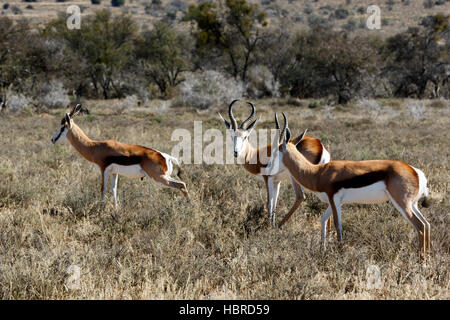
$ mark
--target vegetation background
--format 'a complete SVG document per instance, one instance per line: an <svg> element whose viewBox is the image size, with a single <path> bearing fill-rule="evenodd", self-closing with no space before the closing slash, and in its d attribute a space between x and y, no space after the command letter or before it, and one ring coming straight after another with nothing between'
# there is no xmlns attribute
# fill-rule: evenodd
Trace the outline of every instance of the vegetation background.
<svg viewBox="0 0 450 320"><path fill-rule="evenodd" d="M4 299L449 299L449 290L449 142L449 1L376 1L382 11L382 30L370 30L365 27L367 1L152 1L108 1L25 2L11 1L0 3L0 297ZM219 128L229 140L216 111L224 113L230 100L241 97L254 102L262 119L256 128L273 128L273 111L286 111L294 134L308 127L310 135L320 138L335 159L399 159L423 170L428 179L433 206L421 209L431 225L432 253L425 259L418 254L416 233L390 204L345 206L343 210L344 245L338 247L334 231L329 237L327 251L320 251L320 216L326 208L311 193L282 231L268 227L263 183L236 165L184 165L186 181L193 200L190 204L177 192L157 187L148 181L119 178L119 210L114 210L110 196L104 206L100 204L100 172L68 145L54 146L49 142L67 108L80 101L91 113L74 119L89 137L140 144L167 152L177 143L170 140L173 129L185 128L193 132L193 121L203 121L203 129ZM81 30L67 30L65 8L72 3L82 6ZM289 185L283 184L279 199L278 220L287 212L294 199ZM377 290L367 285L371 264L381 268L381 285ZM249 112L242 104L234 112L242 120ZM80 276L75 288L69 281L76 271L79 266Z"/></svg>

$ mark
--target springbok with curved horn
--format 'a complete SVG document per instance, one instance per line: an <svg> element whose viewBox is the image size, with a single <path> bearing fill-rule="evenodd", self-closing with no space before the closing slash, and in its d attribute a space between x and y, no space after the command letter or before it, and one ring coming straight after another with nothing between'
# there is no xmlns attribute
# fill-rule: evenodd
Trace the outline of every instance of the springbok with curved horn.
<svg viewBox="0 0 450 320"><path fill-rule="evenodd" d="M229 104L228 112L230 123L219 114L230 134L233 141L234 157L239 159L245 170L256 176L260 177L264 180L267 192L267 206L269 214L269 218L273 226L275 225L276 211L277 202L281 181L286 180L290 177L285 169L277 172L271 172L268 176L264 170L271 156L271 144L260 148L254 148L250 143L248 139L259 119L253 120L255 116L255 106L250 102L246 102L251 108L250 116L238 126L237 122L233 114L233 105L240 100L236 99ZM311 137L305 137L302 142L296 147L307 159L313 163L326 163L330 161L330 155L319 139ZM305 198L302 188L294 179L290 179L295 195L295 202L287 215L282 220L279 224L280 229L283 226L297 209Z"/></svg>
<svg viewBox="0 0 450 320"><path fill-rule="evenodd" d="M54 144L68 140L77 151L87 160L94 163L100 168L102 176L101 195L101 201L103 202L105 197L109 176L112 175L112 189L114 200L114 207L117 208L117 189L118 175L122 175L130 178L140 178L147 177L154 181L159 185L178 189L189 199L188 191L184 182L172 178L173 163L179 166L178 160L169 155L156 150L139 145L124 144L113 140L96 141L91 139L74 123L73 118L78 114L83 111L81 104L77 104L71 112L66 114L61 121L61 126L52 137L52 143Z"/></svg>
<svg viewBox="0 0 450 320"><path fill-rule="evenodd" d="M339 241L342 241L341 204L352 203L378 203L390 200L394 206L415 229L418 233L420 249L426 252L430 250L430 225L418 209L418 200L423 196L428 196L427 180L423 172L404 162L395 160L338 161L334 161L324 164L313 164L306 159L302 153L298 152L297 146L305 137L306 130L298 137L291 140L287 121L285 117L286 133L282 143L277 152L273 152L271 166L281 167L277 170L286 169L296 182L315 193L323 201L330 204L321 219L322 227L322 244L325 248L326 229L325 223L332 214ZM427 206L425 198L421 205ZM278 163L272 160L278 156Z"/></svg>

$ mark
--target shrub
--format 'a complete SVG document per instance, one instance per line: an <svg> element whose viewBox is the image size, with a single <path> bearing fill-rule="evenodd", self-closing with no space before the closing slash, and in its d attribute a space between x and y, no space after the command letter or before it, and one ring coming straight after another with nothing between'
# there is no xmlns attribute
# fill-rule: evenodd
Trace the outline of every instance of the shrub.
<svg viewBox="0 0 450 320"><path fill-rule="evenodd" d="M308 105L308 108L313 109L319 107L320 107L320 102L316 100L311 101Z"/></svg>
<svg viewBox="0 0 450 320"><path fill-rule="evenodd" d="M365 115L370 119L376 119L380 115L382 110L380 105L376 100L370 99L359 99L356 103L356 107L360 109L364 110Z"/></svg>
<svg viewBox="0 0 450 320"><path fill-rule="evenodd" d="M31 98L27 97L22 94L18 93L13 93L8 96L6 108L12 112L19 112L24 111L25 108L29 106L32 100Z"/></svg>
<svg viewBox="0 0 450 320"><path fill-rule="evenodd" d="M101 0L91 0L91 4L96 5L100 5L101 4Z"/></svg>
<svg viewBox="0 0 450 320"><path fill-rule="evenodd" d="M179 98L181 103L185 105L192 106L198 109L207 109L213 106L217 106L221 104L228 103L234 99L242 98L244 91L244 87L242 83L231 78L226 78L219 72L211 70L198 73L191 73L187 75L185 80L181 85Z"/></svg>
<svg viewBox="0 0 450 320"><path fill-rule="evenodd" d="M357 23L356 20L352 19L349 19L347 23L343 26L344 29L348 31L354 31L356 28Z"/></svg>
<svg viewBox="0 0 450 320"><path fill-rule="evenodd" d="M308 22L311 27L315 27L327 25L328 23L327 19L316 15L314 14L312 14L308 16Z"/></svg>
<svg viewBox="0 0 450 320"><path fill-rule="evenodd" d="M345 19L347 18L349 14L348 10L341 8L337 9L336 8L335 15L338 20L339 19Z"/></svg>
<svg viewBox="0 0 450 320"><path fill-rule="evenodd" d="M35 8L31 5L27 5L25 8L30 10Z"/></svg>
<svg viewBox="0 0 450 320"><path fill-rule="evenodd" d="M70 100L65 89L64 88L62 82L57 80L53 80L40 86L40 94L37 98L39 103L46 106L50 108L61 108L66 107L70 104Z"/></svg>
<svg viewBox="0 0 450 320"><path fill-rule="evenodd" d="M170 20L175 20L176 18L176 13L174 12L167 12L166 17Z"/></svg>
<svg viewBox="0 0 450 320"><path fill-rule="evenodd" d="M4 10L7 10L9 7L10 6L9 3L4 3L2 7Z"/></svg>
<svg viewBox="0 0 450 320"><path fill-rule="evenodd" d="M314 10L311 6L307 6L306 8L305 6L304 13L308 15L311 14Z"/></svg>
<svg viewBox="0 0 450 320"><path fill-rule="evenodd" d="M122 106L125 108L129 108L136 107L141 104L139 97L135 95L132 95L128 96L122 100Z"/></svg>
<svg viewBox="0 0 450 320"><path fill-rule="evenodd" d="M447 101L448 100L434 100L430 103L430 107L435 108L446 108L448 104Z"/></svg>
<svg viewBox="0 0 450 320"><path fill-rule="evenodd" d="M424 8L431 8L435 5L434 4L433 0L426 0L423 2Z"/></svg>
<svg viewBox="0 0 450 320"><path fill-rule="evenodd" d="M16 6L12 6L11 8L12 12L16 15L22 14L22 10L18 7Z"/></svg>
<svg viewBox="0 0 450 320"><path fill-rule="evenodd" d="M407 110L409 113L416 121L421 120L425 117L427 110L426 110L424 102L419 100L413 100L415 101L410 101L407 105Z"/></svg>
<svg viewBox="0 0 450 320"><path fill-rule="evenodd" d="M260 98L265 96L276 97L280 97L279 86L279 82L275 80L273 75L268 68L262 65L258 65L251 67L248 73L246 89L248 94L251 98Z"/></svg>
<svg viewBox="0 0 450 320"><path fill-rule="evenodd" d="M125 1L126 0L111 0L111 5L114 7L119 7L123 5L124 5Z"/></svg>

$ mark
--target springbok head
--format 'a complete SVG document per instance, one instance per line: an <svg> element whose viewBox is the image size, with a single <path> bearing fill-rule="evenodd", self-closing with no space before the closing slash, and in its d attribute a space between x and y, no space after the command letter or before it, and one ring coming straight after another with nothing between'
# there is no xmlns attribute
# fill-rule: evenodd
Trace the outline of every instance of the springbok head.
<svg viewBox="0 0 450 320"><path fill-rule="evenodd" d="M303 133L297 137L292 139L291 138L291 134L288 123L288 119L284 113L282 113L282 114L284 118L284 125L283 129L279 135L279 143L281 143L279 150L283 153L287 151L287 146L288 144L292 144L296 147L301 141L304 137L305 136L308 129L305 129ZM277 131L279 132L280 127L278 122L277 115L275 112L275 122Z"/></svg>
<svg viewBox="0 0 450 320"><path fill-rule="evenodd" d="M72 110L71 112L65 114L61 121L61 125L59 129L56 131L51 140L53 144L66 141L66 137L68 132L72 129L72 118L81 112L89 113L88 109L83 109L81 105L82 104L77 104Z"/></svg>
<svg viewBox="0 0 450 320"><path fill-rule="evenodd" d="M251 133L259 119L257 119L251 122L255 116L255 106L250 102L246 102L251 108L251 113L249 117L241 123L241 124L238 128L237 122L233 114L232 109L234 104L240 100L237 99L233 100L229 106L228 115L229 113L230 122L224 119L220 113L219 114L223 121L226 127L230 132L233 143L234 156L237 158L241 156L245 153L245 147L249 137ZM251 123L247 125L250 121Z"/></svg>

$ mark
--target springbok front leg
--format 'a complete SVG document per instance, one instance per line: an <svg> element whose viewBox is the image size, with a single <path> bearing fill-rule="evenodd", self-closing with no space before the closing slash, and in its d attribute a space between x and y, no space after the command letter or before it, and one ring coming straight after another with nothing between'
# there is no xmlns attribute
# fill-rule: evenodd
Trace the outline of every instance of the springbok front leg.
<svg viewBox="0 0 450 320"><path fill-rule="evenodd" d="M109 171L107 167L106 169L102 170L102 181L101 194L102 192L101 198L101 202L104 202L105 197L108 183L109 175Z"/></svg>
<svg viewBox="0 0 450 320"><path fill-rule="evenodd" d="M305 196L302 188L300 184L299 184L291 177L290 176L291 185L293 189L295 196L295 201L292 207L279 224L278 226L281 230L283 228L282 227L290 218L300 205L305 199Z"/></svg>
<svg viewBox="0 0 450 320"><path fill-rule="evenodd" d="M271 183L269 185L269 176L263 176L264 181L265 183L267 194L267 208L269 216L269 221L271 221L271 217L272 199L273 187Z"/></svg>
<svg viewBox="0 0 450 320"><path fill-rule="evenodd" d="M328 196L329 200L329 203L332 210L334 223L337 234L337 238L340 243L342 240L342 234L341 213L341 206L340 199L334 195L332 196Z"/></svg>
<svg viewBox="0 0 450 320"><path fill-rule="evenodd" d="M280 188L280 181L276 181L274 177L272 180L273 186L273 195L272 204L271 223L273 227L275 227L276 217L276 210L277 204Z"/></svg>
<svg viewBox="0 0 450 320"><path fill-rule="evenodd" d="M275 212L276 208L276 204L279 192L280 184L280 182L274 180L274 177L270 176L264 176L264 179L266 183L268 198L268 205L269 220L272 226L275 226L275 220L276 214Z"/></svg>
<svg viewBox="0 0 450 320"><path fill-rule="evenodd" d="M111 187L113 195L114 201L114 208L117 209L117 190L118 178L118 174L113 174L112 179L112 183Z"/></svg>
<svg viewBox="0 0 450 320"><path fill-rule="evenodd" d="M331 206L328 206L326 210L321 219L321 236L322 248L325 249L326 247L326 237L327 233L328 225L331 220L331 216L332 212Z"/></svg>

